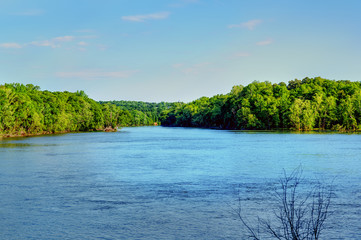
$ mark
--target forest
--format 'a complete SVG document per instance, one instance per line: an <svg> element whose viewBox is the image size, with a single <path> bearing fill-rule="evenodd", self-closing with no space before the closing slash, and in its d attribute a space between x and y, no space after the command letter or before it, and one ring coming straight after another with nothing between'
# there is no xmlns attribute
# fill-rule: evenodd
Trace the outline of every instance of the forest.
<svg viewBox="0 0 361 240"><path fill-rule="evenodd" d="M70 92L59 92L41 91L40 87L29 84L25 85L17 83L0 85L0 136L20 136L64 132L113 130L119 127L152 125L160 123L164 126L197 127L208 128L250 130L271 130L275 129L304 130L321 130L356 131L361 129L361 82L354 82L346 80L335 81L317 77L300 80L295 79L285 83L260 82L256 81L246 86L238 85L233 87L228 94L222 94L211 97L202 97L189 103L178 102L174 103L151 103L135 101L103 101L97 102L87 96L84 91Z"/></svg>
<svg viewBox="0 0 361 240"><path fill-rule="evenodd" d="M228 94L210 97L202 97L190 103L176 103L170 108L162 112L161 117L161 123L165 126L173 126L230 129L251 130L266 130L279 129L302 130L322 130L355 131L361 129L361 83L344 80L336 81L318 77L314 78L305 78L302 80L292 80L287 83L282 82L277 84L273 84L269 82L260 82L256 81L244 87L243 85L234 86Z"/></svg>
<svg viewBox="0 0 361 240"><path fill-rule="evenodd" d="M106 130L110 131L115 129L120 126L133 126L152 125L158 121L158 116L149 117L146 112L139 111L136 106L129 110L125 107L119 106L110 102L104 102L100 103L90 99L82 90L75 93L67 92L59 92L41 91L40 87L29 84L25 85L17 83L11 84L5 84L0 86L0 136L6 137L13 136L21 136L65 132Z"/></svg>
<svg viewBox="0 0 361 240"><path fill-rule="evenodd" d="M121 110L125 111L129 111L134 120L133 121L134 125L152 125L156 123L160 122L160 116L163 111L171 107L174 103L163 102L157 103L150 102L134 101L99 101L99 103L104 104L112 104L118 106Z"/></svg>

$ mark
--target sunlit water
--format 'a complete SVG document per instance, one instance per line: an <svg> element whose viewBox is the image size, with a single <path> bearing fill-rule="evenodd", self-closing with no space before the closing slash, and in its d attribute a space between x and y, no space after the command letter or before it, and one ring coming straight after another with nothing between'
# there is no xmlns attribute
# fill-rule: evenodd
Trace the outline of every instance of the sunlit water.
<svg viewBox="0 0 361 240"><path fill-rule="evenodd" d="M236 206L238 195L243 200L246 217L251 218L258 214L267 214L270 207L270 195L283 170L290 172L301 164L306 181L317 178L325 183L333 182L335 194L332 204L332 214L327 220L323 239L361 239L361 134L306 134L259 132L241 132L183 128L140 127L123 129L114 133L80 133L0 140L0 239L245 239L245 231L232 209Z"/></svg>

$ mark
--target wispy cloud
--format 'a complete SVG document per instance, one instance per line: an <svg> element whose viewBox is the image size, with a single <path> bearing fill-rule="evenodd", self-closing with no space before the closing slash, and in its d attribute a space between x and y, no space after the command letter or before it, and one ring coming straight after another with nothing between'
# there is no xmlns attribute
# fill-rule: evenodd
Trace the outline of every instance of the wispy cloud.
<svg viewBox="0 0 361 240"><path fill-rule="evenodd" d="M31 10L27 10L25 11L12 13L11 15L20 16L39 16L44 14L44 11L39 9L29 9Z"/></svg>
<svg viewBox="0 0 361 240"><path fill-rule="evenodd" d="M1 43L0 46L0 48L13 49L19 49L23 47L21 44L15 43Z"/></svg>
<svg viewBox="0 0 361 240"><path fill-rule="evenodd" d="M94 39L99 37L96 35L85 35L76 37L77 38L81 39L79 38L84 39Z"/></svg>
<svg viewBox="0 0 361 240"><path fill-rule="evenodd" d="M83 41L81 41L77 43L79 44L77 45L82 46L86 46L89 44Z"/></svg>
<svg viewBox="0 0 361 240"><path fill-rule="evenodd" d="M256 19L252 20L238 24L232 24L227 27L230 28L245 28L250 30L254 30L254 28L258 25L260 25L263 21L259 19Z"/></svg>
<svg viewBox="0 0 361 240"><path fill-rule="evenodd" d="M80 30L76 30L73 32L82 33L93 33L96 31L92 29L78 29Z"/></svg>
<svg viewBox="0 0 361 240"><path fill-rule="evenodd" d="M265 39L267 40L257 42L256 45L262 46L269 45L273 43L273 40L271 39Z"/></svg>
<svg viewBox="0 0 361 240"><path fill-rule="evenodd" d="M169 7L172 7L177 8L187 6L189 4L199 3L201 1L199 0L180 0L177 2L169 5Z"/></svg>
<svg viewBox="0 0 361 240"><path fill-rule="evenodd" d="M181 0L181 2L186 3L197 3L201 0Z"/></svg>
<svg viewBox="0 0 361 240"><path fill-rule="evenodd" d="M101 79L122 78L127 78L137 72L138 71L111 71L91 70L84 70L86 71L68 72L58 72L57 71L56 76L60 78L77 78L90 80L95 79Z"/></svg>
<svg viewBox="0 0 361 240"><path fill-rule="evenodd" d="M190 66L188 64L188 66L184 64L180 63L174 64L172 66L173 68L178 70L185 74L190 75L194 75L199 74L199 73L208 69L209 65L211 65L211 63L209 62L201 62L203 63L194 64Z"/></svg>
<svg viewBox="0 0 361 240"><path fill-rule="evenodd" d="M75 39L75 37L73 36L61 36L63 37L59 37L53 38L53 41L58 42L69 42Z"/></svg>
<svg viewBox="0 0 361 240"><path fill-rule="evenodd" d="M234 53L234 57L247 57L251 56L251 54L247 52L239 52L235 54Z"/></svg>
<svg viewBox="0 0 361 240"><path fill-rule="evenodd" d="M77 43L74 43L73 46L78 46L83 47L81 50L84 51L84 47L88 45L90 45L86 42L82 40L87 39L94 38L97 36L72 36L66 35L68 36L60 36L45 40L33 41L27 43L21 44L14 42L4 43L0 43L0 48L13 49L18 49L27 47L32 46L41 47L60 48L64 44L73 42L78 39Z"/></svg>
<svg viewBox="0 0 361 240"><path fill-rule="evenodd" d="M185 65L181 63L175 63L177 64L173 64L172 67L177 69L182 67L183 66Z"/></svg>
<svg viewBox="0 0 361 240"><path fill-rule="evenodd" d="M46 40L42 41L34 41L29 44L30 45L42 47L50 47L55 48L60 47L60 45L55 43L55 42L49 40Z"/></svg>
<svg viewBox="0 0 361 240"><path fill-rule="evenodd" d="M147 20L159 20L168 18L170 14L170 12L158 12L160 13L156 13L141 15L124 16L123 15L122 20L126 21L139 22L143 22Z"/></svg>
<svg viewBox="0 0 361 240"><path fill-rule="evenodd" d="M103 44L98 44L97 46L99 50L100 50L104 51L108 49L108 46Z"/></svg>
<svg viewBox="0 0 361 240"><path fill-rule="evenodd" d="M50 40L34 41L33 41L29 43L21 44L13 42L11 43L0 43L0 47L2 48L6 48L10 49L11 48L16 48L18 49L29 46L47 47L51 47L54 48L61 47L60 42L72 41L68 38L58 37L60 38L54 38Z"/></svg>
<svg viewBox="0 0 361 240"><path fill-rule="evenodd" d="M77 37L71 36L59 36L61 37L56 37L49 40L38 41L34 41L30 43L30 45L43 47L47 47L56 48L61 47L61 43L68 42L74 41L73 40Z"/></svg>

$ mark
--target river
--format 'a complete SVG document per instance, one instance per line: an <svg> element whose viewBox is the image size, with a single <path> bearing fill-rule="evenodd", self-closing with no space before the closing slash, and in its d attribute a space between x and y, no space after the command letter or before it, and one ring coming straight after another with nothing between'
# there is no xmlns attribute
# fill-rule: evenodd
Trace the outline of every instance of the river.
<svg viewBox="0 0 361 240"><path fill-rule="evenodd" d="M307 183L316 179L326 184L332 183L334 191L331 207L332 214L327 220L322 239L361 239L361 134L324 134L211 130L207 129L151 127L132 128L123 128L113 133L76 133L0 140L0 239L245 239L245 230L232 209L236 207L238 196L244 201L246 217L252 219L257 215L270 214L270 196L284 170L289 173L301 165L307 190Z"/></svg>

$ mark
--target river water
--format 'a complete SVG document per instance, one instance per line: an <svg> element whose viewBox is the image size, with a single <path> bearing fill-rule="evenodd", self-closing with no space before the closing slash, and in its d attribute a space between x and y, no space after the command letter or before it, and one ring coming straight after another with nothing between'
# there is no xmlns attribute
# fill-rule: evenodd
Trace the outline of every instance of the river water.
<svg viewBox="0 0 361 240"><path fill-rule="evenodd" d="M246 239L245 230L232 209L237 208L237 198L241 199L245 215L250 222L258 215L265 217L272 217L272 192L284 170L289 172L302 165L305 186L316 179L326 184L332 183L334 191L331 207L332 214L327 220L322 239L361 239L361 134L322 134L266 132L250 132L184 128L140 127L122 129L114 133L78 133L0 140L0 239Z"/></svg>

